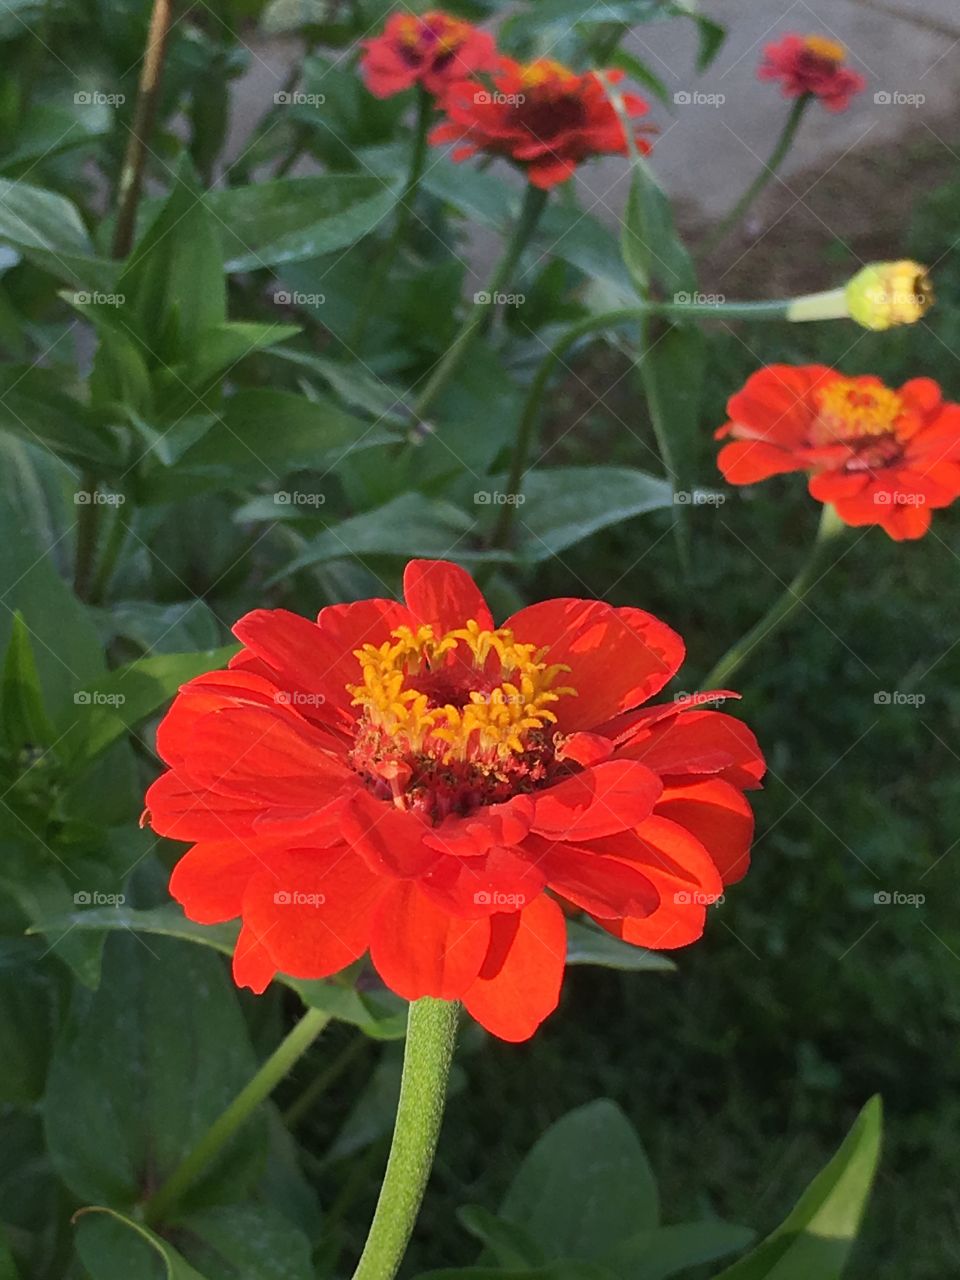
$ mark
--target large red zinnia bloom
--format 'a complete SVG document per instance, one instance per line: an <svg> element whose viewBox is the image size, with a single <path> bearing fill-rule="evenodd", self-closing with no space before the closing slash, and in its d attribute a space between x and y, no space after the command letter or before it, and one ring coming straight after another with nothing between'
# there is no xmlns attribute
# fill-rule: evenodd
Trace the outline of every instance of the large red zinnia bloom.
<svg viewBox="0 0 960 1280"><path fill-rule="evenodd" d="M492 89L475 80L451 84L442 101L447 118L429 135L432 143L458 142L452 157L458 162L480 151L509 158L521 166L531 184L545 189L568 180L582 161L600 154L626 154L629 142L622 123L596 73L576 74L551 59L540 59L524 66L504 57L492 78ZM636 94L623 94L623 106L630 117L642 116L648 109L647 103ZM619 83L624 73L610 70L604 74L610 83ZM636 137L637 148L645 155L651 149L646 140Z"/></svg>
<svg viewBox="0 0 960 1280"><path fill-rule="evenodd" d="M841 520L852 526L878 524L896 541L920 537L929 529L932 509L949 506L960 494L960 405L944 402L938 385L932 379L916 378L894 391L872 376L846 377L828 367L775 365L757 371L728 403L729 421L716 433L718 438L735 437L719 453L718 464L728 482L746 485L784 472L810 472L809 491L816 500L833 504Z"/></svg>
<svg viewBox="0 0 960 1280"><path fill-rule="evenodd" d="M757 75L762 80L781 81L783 97L799 98L807 94L817 97L829 112L840 112L847 108L852 97L866 87L865 78L845 65L846 51L842 45L822 36L789 34L780 42L767 45Z"/></svg>
<svg viewBox="0 0 960 1280"><path fill-rule="evenodd" d="M332 975L367 952L382 980L401 997L459 999L483 1026L508 1041L528 1038L557 1004L566 954L565 910L581 910L628 943L654 948L680 947L701 936L706 906L746 870L754 820L742 791L758 786L765 767L753 734L738 720L689 700L636 709L674 675L684 655L682 640L648 613L591 600L555 599L523 609L498 628L468 573L445 561L412 561L405 572L405 605L381 598L324 608L315 623L283 610L250 612L234 628L245 647L227 669L185 684L158 730L157 751L171 768L148 790L146 819L157 833L195 843L172 872L171 891L193 920L208 923L243 917L233 965L236 982L262 992L278 970L301 979Z"/></svg>
<svg viewBox="0 0 960 1280"><path fill-rule="evenodd" d="M433 95L440 95L451 81L494 68L498 59L494 39L490 34L441 11L431 11L422 15L396 14L388 20L381 35L363 42L364 49L359 68L369 89L376 97L387 98L419 84Z"/></svg>

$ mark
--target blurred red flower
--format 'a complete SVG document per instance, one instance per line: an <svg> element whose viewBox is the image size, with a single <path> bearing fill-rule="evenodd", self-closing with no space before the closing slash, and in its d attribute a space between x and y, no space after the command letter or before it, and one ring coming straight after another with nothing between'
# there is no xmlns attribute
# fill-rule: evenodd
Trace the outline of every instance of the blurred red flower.
<svg viewBox="0 0 960 1280"><path fill-rule="evenodd" d="M458 142L452 157L457 162L481 152L507 157L521 166L531 184L545 189L568 180L582 161L601 154L626 154L629 139L597 73L576 74L550 58L522 65L504 57L492 77L492 88L474 79L451 83L441 102L447 118L429 135L432 143ZM646 114L648 104L636 94L623 94L624 109L631 118ZM650 151L650 143L637 135L635 144L644 155ZM608 82L617 83L624 77L621 71L604 72Z"/></svg>
<svg viewBox="0 0 960 1280"><path fill-rule="evenodd" d="M675 674L685 651L680 637L650 614L593 600L557 599L524 608L498 629L479 590L465 570L443 561L412 561L405 572L406 605L381 598L324 608L316 623L284 610L255 610L234 629L245 647L227 669L185 684L158 730L157 751L170 767L148 791L145 819L159 834L195 843L174 869L170 888L192 919L206 924L243 917L233 965L236 982L262 992L278 970L302 979L334 974L367 952L385 984L404 998L462 999L473 1016L498 1037L527 1039L558 1002L566 955L565 908L586 912L606 930L638 946L669 949L693 942L703 932L706 906L747 869L754 819L742 792L758 786L765 767L754 736L741 722L692 698L636 710Z"/></svg>
<svg viewBox="0 0 960 1280"><path fill-rule="evenodd" d="M377 97L387 98L419 84L433 95L440 95L451 81L493 68L498 60L493 36L438 9L421 15L395 14L387 22L381 35L363 42L364 51L360 63L360 69L369 90Z"/></svg>
<svg viewBox="0 0 960 1280"><path fill-rule="evenodd" d="M865 78L845 65L846 51L842 45L823 36L789 34L780 42L767 45L758 72L760 80L780 80L784 97L798 98L808 93L818 98L829 111L838 112L847 109L851 98L866 87Z"/></svg>
<svg viewBox="0 0 960 1280"><path fill-rule="evenodd" d="M841 520L851 526L878 524L895 540L918 538L928 530L933 509L949 506L960 494L960 405L944 402L937 382L924 378L910 380L895 392L873 376L847 377L823 365L799 366L773 365L756 372L728 403L729 421L715 434L735 438L720 451L718 463L726 479L735 484L749 484L777 474L798 471L810 472L809 491L816 500L833 504Z"/></svg>

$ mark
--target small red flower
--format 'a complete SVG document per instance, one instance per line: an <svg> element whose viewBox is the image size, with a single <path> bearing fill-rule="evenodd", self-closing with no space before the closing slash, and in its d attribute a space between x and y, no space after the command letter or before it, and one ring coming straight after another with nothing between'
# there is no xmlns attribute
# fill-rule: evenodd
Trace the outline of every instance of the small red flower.
<svg viewBox="0 0 960 1280"><path fill-rule="evenodd" d="M492 77L492 88L474 80L452 83L441 102L448 118L434 129L429 140L435 144L458 142L452 157L457 162L481 152L507 157L520 165L532 185L546 189L570 179L581 162L600 154L626 154L629 145L624 127L605 91L603 83L595 73L576 74L551 59L540 59L524 66L504 57ZM635 94L624 94L624 108L631 118L647 113L647 103ZM638 136L635 144L644 155L650 151L649 142ZM622 80L623 72L609 71L604 74L612 84Z"/></svg>
<svg viewBox="0 0 960 1280"><path fill-rule="evenodd" d="M778 474L797 471L810 472L809 491L816 500L833 504L841 520L851 526L878 524L895 540L918 538L929 529L932 509L947 507L960 495L960 405L944 402L937 382L924 378L911 379L895 392L873 376L846 377L828 367L775 365L757 371L728 403L729 420L717 433L717 438L734 437L719 453L718 464L728 482L746 485Z"/></svg>
<svg viewBox="0 0 960 1280"><path fill-rule="evenodd" d="M555 599L523 609L498 628L469 574L445 561L412 561L405 572L406 605L381 598L324 608L315 623L284 610L250 612L234 628L245 647L226 669L185 684L158 730L157 751L170 767L148 790L146 819L159 834L195 843L172 872L170 889L193 921L212 923L243 917L233 965L236 982L262 992L278 971L303 979L330 976L368 952L385 984L404 998L462 999L473 1016L498 1037L518 1041L529 1037L558 1002L566 954L565 910L584 911L606 930L640 947L673 948L693 942L703 932L706 906L747 870L754 818L742 792L757 787L765 769L755 738L742 723L693 699L636 709L674 675L684 654L680 636L648 613L591 600Z"/></svg>
<svg viewBox="0 0 960 1280"><path fill-rule="evenodd" d="M440 10L418 15L397 13L388 20L381 36L364 41L360 69L369 90L378 98L387 98L419 84L433 95L440 95L451 82L494 67L498 59L493 36Z"/></svg>
<svg viewBox="0 0 960 1280"><path fill-rule="evenodd" d="M846 50L841 44L819 35L804 36L791 34L778 43L766 45L757 76L762 80L778 80L782 82L782 92L785 97L797 98L810 94L818 98L830 112L840 112L847 108L852 97L866 88L866 79L845 65Z"/></svg>

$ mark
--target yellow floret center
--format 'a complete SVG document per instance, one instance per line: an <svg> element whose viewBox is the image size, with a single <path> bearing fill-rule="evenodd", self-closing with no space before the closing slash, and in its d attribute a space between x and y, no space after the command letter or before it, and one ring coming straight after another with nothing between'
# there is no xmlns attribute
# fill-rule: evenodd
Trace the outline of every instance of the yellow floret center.
<svg viewBox="0 0 960 1280"><path fill-rule="evenodd" d="M835 63L842 63L846 56L846 48L840 43L820 35L813 34L806 37L805 42L806 48L815 55Z"/></svg>
<svg viewBox="0 0 960 1280"><path fill-rule="evenodd" d="M896 392L886 387L865 385L855 379L837 378L819 392L819 435L821 442L842 441L895 434L897 422L904 410L903 400Z"/></svg>
<svg viewBox="0 0 960 1280"><path fill-rule="evenodd" d="M504 758L528 751L533 736L557 721L551 704L576 691L568 686L555 687L558 677L570 668L545 662L546 648L516 642L511 629L484 630L472 619L464 627L438 635L431 626L398 627L382 645L367 644L355 652L363 673L359 683L346 686L368 722L393 739L405 752L434 755L443 761Z"/></svg>

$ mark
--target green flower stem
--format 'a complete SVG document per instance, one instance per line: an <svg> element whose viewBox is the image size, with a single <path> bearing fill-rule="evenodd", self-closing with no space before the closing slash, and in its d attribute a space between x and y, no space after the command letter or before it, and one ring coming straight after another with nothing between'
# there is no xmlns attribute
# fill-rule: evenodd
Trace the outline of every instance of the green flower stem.
<svg viewBox="0 0 960 1280"><path fill-rule="evenodd" d="M456 373L476 337L489 318L485 307L475 303L471 315L465 322L445 354L435 367L413 407L415 417L422 421L428 410ZM491 278L485 291L491 298L504 290L516 268L522 253L535 229L546 204L548 193L530 184L527 188L521 212L503 257Z"/></svg>
<svg viewBox="0 0 960 1280"><path fill-rule="evenodd" d="M537 371L526 396L515 440L506 490L508 494L519 494L528 465L542 403L551 375L577 341L590 334L624 324L642 321L652 315L690 318L708 317L727 320L748 319L785 319L790 305L789 300L721 304L693 303L640 302L630 307L589 316L567 329L548 351ZM504 503L490 542L495 548L507 548L518 504Z"/></svg>
<svg viewBox="0 0 960 1280"><path fill-rule="evenodd" d="M457 1003L424 997L410 1004L400 1096L390 1153L373 1221L353 1280L392 1280L398 1271L415 1224L432 1166L445 1104L447 1082L453 1053L459 1009Z"/></svg>
<svg viewBox="0 0 960 1280"><path fill-rule="evenodd" d="M720 245L727 235L743 218L758 197L777 173L792 145L805 111L811 100L811 94L804 94L796 100L771 154L761 171L727 215L723 217L701 247L699 256L705 257Z"/></svg>
<svg viewBox="0 0 960 1280"><path fill-rule="evenodd" d="M433 110L433 98L424 88L418 87L417 116L407 181L399 200L394 230L368 280L367 287L358 306L356 318L348 336L347 345L350 349L356 349L362 341L369 319L370 310L375 301L383 297L388 275L397 254L407 235L417 191L424 171L427 152L427 135Z"/></svg>
<svg viewBox="0 0 960 1280"><path fill-rule="evenodd" d="M164 1220L189 1188L260 1103L264 1101L316 1039L330 1020L330 1016L316 1009L309 1009L248 1083L214 1122L167 1180L142 1206L142 1216L146 1224Z"/></svg>
<svg viewBox="0 0 960 1280"><path fill-rule="evenodd" d="M820 580L827 552L836 537L846 529L831 505L825 505L815 541L805 565L771 608L743 637L734 643L702 681L703 689L722 688L748 657L783 626L814 585Z"/></svg>

